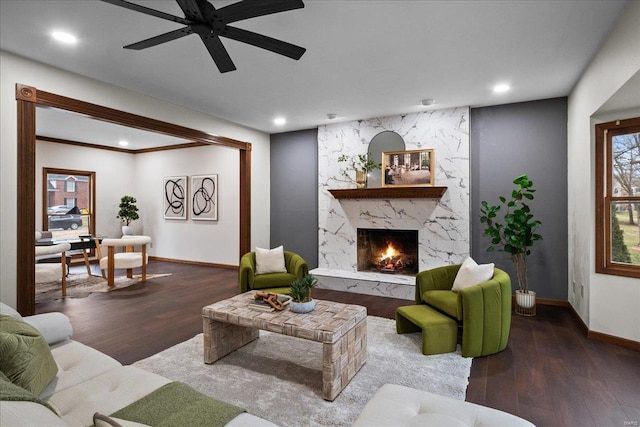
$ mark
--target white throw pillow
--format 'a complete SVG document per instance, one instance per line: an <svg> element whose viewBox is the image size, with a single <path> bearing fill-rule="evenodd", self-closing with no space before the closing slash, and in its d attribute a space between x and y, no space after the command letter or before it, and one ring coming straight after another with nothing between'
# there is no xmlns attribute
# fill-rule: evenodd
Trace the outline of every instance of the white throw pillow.
<svg viewBox="0 0 640 427"><path fill-rule="evenodd" d="M283 245L278 247L273 249L265 249L256 247L256 270L255 274L278 273L287 272L285 264Z"/></svg>
<svg viewBox="0 0 640 427"><path fill-rule="evenodd" d="M492 278L494 273L494 263L478 265L471 257L468 257L461 266L456 276L452 289L454 291L459 291L467 287L479 284Z"/></svg>

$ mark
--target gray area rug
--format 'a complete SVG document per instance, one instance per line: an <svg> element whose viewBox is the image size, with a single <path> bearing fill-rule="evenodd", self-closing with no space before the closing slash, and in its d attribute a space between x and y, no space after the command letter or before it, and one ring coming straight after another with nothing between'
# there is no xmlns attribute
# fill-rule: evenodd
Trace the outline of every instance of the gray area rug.
<svg viewBox="0 0 640 427"><path fill-rule="evenodd" d="M126 288L139 283L141 279L141 275L134 275L132 279L127 278L125 273L114 278L114 287L109 287L106 279L98 276L90 276L85 273L70 273L67 279L66 285L68 298L84 298L95 292L110 292ZM43 303L63 298L61 292L61 280L36 285L36 303ZM147 281L154 278L161 277L170 276L171 272L164 274L147 274Z"/></svg>
<svg viewBox="0 0 640 427"><path fill-rule="evenodd" d="M138 367L187 384L212 397L244 408L250 413L282 426L350 426L377 389L385 383L399 384L463 400L466 394L472 359L461 357L459 346L457 352L427 357L421 354L421 333L398 335L395 330L395 321L368 316L368 358L365 364L333 403L322 399L322 344L263 331L258 339L211 365L203 364L203 338L202 334L134 364Z"/></svg>

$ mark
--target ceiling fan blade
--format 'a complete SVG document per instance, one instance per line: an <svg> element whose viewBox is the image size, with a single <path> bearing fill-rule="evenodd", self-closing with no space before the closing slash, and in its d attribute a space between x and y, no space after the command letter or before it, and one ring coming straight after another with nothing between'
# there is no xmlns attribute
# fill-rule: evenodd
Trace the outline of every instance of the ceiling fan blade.
<svg viewBox="0 0 640 427"><path fill-rule="evenodd" d="M159 35L139 42L124 46L125 49L140 50L155 46L163 43L183 37L193 33L190 27L183 27L183 28Z"/></svg>
<svg viewBox="0 0 640 427"><path fill-rule="evenodd" d="M100 0L102 1L111 4L119 6L132 10L156 17L167 20L183 24L184 25L188 25L192 23L190 20L145 7L140 5L136 4L123 0Z"/></svg>
<svg viewBox="0 0 640 427"><path fill-rule="evenodd" d="M203 23L205 22L205 18L199 2L196 0L176 0L176 1L184 13L187 19L189 19L195 22ZM206 2L211 8L214 7Z"/></svg>
<svg viewBox="0 0 640 427"><path fill-rule="evenodd" d="M306 52L305 48L250 31L238 28L227 26L222 36L226 37L264 49L297 60Z"/></svg>
<svg viewBox="0 0 640 427"><path fill-rule="evenodd" d="M202 40L219 70L222 73L236 70L236 68L226 49L218 36L213 34L207 35L200 35Z"/></svg>
<svg viewBox="0 0 640 427"><path fill-rule="evenodd" d="M302 0L244 0L218 9L218 12L222 18L222 21L226 24L255 17L267 15L297 9L304 8L304 4Z"/></svg>

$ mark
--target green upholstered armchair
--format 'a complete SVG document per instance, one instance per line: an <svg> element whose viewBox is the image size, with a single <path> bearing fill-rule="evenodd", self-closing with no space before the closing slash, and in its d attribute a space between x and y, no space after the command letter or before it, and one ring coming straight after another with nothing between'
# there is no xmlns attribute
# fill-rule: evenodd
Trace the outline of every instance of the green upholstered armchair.
<svg viewBox="0 0 640 427"><path fill-rule="evenodd" d="M239 269L239 278L240 292L243 293L252 290L257 290L287 294L289 293L289 284L294 280L298 278L302 278L307 275L309 270L306 261L298 254L288 251L284 251L285 265L287 272L279 273L255 274L255 252L251 252L247 253L241 257Z"/></svg>
<svg viewBox="0 0 640 427"><path fill-rule="evenodd" d="M489 280L476 285L465 288L458 292L451 290L460 265L450 265L436 268L418 273L416 277L415 300L416 304L426 304L455 319L462 327L462 356L467 357L483 356L496 353L505 349L507 345L511 320L511 300L512 296L511 281L507 273L495 267L493 277Z"/></svg>

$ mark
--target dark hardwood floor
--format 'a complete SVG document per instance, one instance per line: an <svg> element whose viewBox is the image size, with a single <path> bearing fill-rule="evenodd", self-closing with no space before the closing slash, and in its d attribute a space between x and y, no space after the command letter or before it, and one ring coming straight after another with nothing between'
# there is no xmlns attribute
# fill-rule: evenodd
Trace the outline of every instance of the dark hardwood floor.
<svg viewBox="0 0 640 427"><path fill-rule="evenodd" d="M537 306L537 317L527 318L514 315L508 348L501 353L473 360L467 395L467 401L503 410L527 419L539 426L637 426L640 421L640 352L610 344L587 339L579 323L567 307ZM60 300L35 306L37 313L59 311L69 316L74 327L74 339L108 354L126 365L149 356L202 332L201 310L203 306L237 294L237 274L236 270L153 261L148 268L151 273L173 273L169 277L156 278L120 291L105 294L95 293L86 298ZM365 305L370 315L393 318L396 307L412 303L410 301L318 289L314 289L314 298Z"/></svg>

